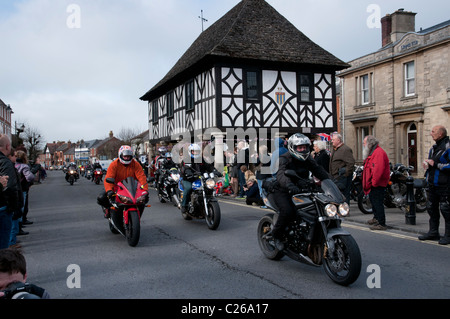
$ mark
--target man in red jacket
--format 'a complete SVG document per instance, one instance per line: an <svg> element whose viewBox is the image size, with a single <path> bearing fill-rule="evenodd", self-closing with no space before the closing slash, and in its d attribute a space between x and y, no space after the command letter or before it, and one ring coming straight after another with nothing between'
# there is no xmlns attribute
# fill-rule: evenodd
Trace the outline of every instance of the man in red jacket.
<svg viewBox="0 0 450 319"><path fill-rule="evenodd" d="M388 156L384 150L378 145L379 141L373 136L369 135L364 138L364 143L363 156L364 160L363 179L363 190L366 195L368 194L371 202L374 215L374 218L368 221L371 230L385 230L387 229L385 216L384 201L385 192L390 178L390 168Z"/></svg>

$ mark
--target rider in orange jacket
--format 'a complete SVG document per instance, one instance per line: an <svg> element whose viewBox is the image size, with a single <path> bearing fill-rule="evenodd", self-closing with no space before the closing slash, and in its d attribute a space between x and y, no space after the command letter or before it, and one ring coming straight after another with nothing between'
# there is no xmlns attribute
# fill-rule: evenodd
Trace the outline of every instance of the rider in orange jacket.
<svg viewBox="0 0 450 319"><path fill-rule="evenodd" d="M148 186L145 174L143 170L141 165L133 158L133 154L132 150L130 146L124 145L119 149L118 158L109 165L106 175L104 183L104 187L107 195L109 191L113 191L114 185L106 182L106 178L114 178L116 182L120 182L128 177L133 177L137 179L147 192L148 190Z"/></svg>
<svg viewBox="0 0 450 319"><path fill-rule="evenodd" d="M133 177L138 180L141 185L143 185L143 189L148 192L148 185L145 174L143 170L141 165L133 158L133 153L131 147L127 145L124 145L120 147L118 154L118 158L109 165L104 182L105 191L98 196L97 200L98 204L105 207L109 207L109 199L113 194L114 185L106 182L106 178L113 178L116 183L121 181L129 177Z"/></svg>

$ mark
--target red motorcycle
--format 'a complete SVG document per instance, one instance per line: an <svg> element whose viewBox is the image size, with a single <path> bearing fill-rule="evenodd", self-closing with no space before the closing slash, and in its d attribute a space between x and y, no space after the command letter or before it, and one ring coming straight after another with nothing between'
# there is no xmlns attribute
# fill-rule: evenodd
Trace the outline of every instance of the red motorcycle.
<svg viewBox="0 0 450 319"><path fill-rule="evenodd" d="M114 184L114 194L110 200L112 207L108 208L102 207L106 216L108 216L109 224L111 232L115 234L122 234L127 240L129 245L134 247L138 244L140 236L140 221L145 207L151 207L151 205L146 205L148 202L148 193L140 183L134 177L128 177L128 178L116 184L114 178L107 178L105 182Z"/></svg>
<svg viewBox="0 0 450 319"><path fill-rule="evenodd" d="M101 169L99 168L97 168L96 170L95 168L93 180L97 185L100 184L100 183L102 179L103 173Z"/></svg>

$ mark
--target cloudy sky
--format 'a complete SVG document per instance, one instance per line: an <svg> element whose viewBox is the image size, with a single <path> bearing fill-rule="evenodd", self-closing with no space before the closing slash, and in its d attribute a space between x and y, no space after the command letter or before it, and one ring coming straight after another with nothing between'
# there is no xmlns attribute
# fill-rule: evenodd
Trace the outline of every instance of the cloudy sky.
<svg viewBox="0 0 450 319"><path fill-rule="evenodd" d="M164 76L203 30L199 16L202 10L207 21L204 25L206 29L239 2L239 0L0 0L0 98L14 110L13 120L37 129L48 143L57 140L74 141L106 138L111 130L117 135L123 129L133 129L141 133L147 129L147 104L138 99ZM443 0L369 0L267 0L272 6L312 40L345 62L377 50L381 47L381 31L375 24L378 18L401 8L416 13L416 31L449 20L450 2Z"/></svg>

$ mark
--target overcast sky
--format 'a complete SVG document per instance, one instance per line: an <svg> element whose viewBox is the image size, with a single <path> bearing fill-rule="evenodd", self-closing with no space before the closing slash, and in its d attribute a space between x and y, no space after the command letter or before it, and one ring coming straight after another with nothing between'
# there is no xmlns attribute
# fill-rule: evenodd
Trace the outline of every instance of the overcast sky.
<svg viewBox="0 0 450 319"><path fill-rule="evenodd" d="M199 16L202 10L207 21L203 26L207 28L237 4L240 0L0 0L0 98L13 109L13 120L37 129L43 135L45 142L89 140L106 138L111 130L117 135L121 130L130 128L142 132L148 129L147 103L138 99L164 76L203 30ZM267 0L271 5L313 41L337 57L346 62L377 50L381 47L381 31L374 23L379 18L400 8L416 13L416 30L429 27L450 19L450 2L443 0L390 0L386 1L342 0Z"/></svg>

